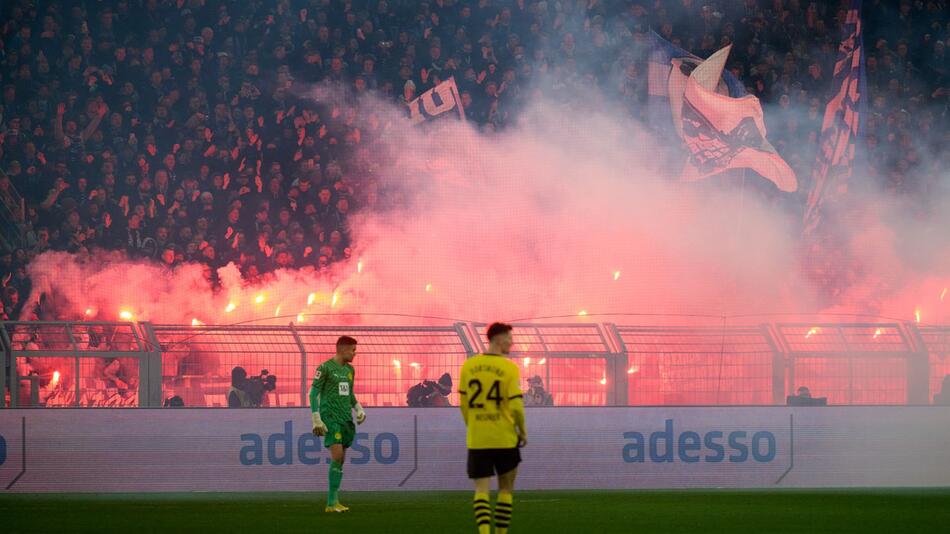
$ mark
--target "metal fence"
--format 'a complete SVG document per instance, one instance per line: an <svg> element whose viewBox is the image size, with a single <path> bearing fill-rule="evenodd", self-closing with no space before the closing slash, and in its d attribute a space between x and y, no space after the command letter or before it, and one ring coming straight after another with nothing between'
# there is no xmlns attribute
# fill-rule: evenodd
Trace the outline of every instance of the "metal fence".
<svg viewBox="0 0 950 534"><path fill-rule="evenodd" d="M517 324L511 358L521 368L523 380L537 376L557 406L652 405L779 405L800 386L809 386L814 396L827 397L829 404L927 404L939 393L945 376L950 375L950 326L921 326L910 323L825 323L703 326L655 326L603 324ZM42 322L0 322L5 364L0 367L0 382L8 393L4 406L86 407L161 406L164 400L178 395L186 406L225 407L233 367L243 367L251 377L265 371L277 377L276 388L265 393L262 406L306 406L309 384L316 366L333 356L337 337L350 334L359 340L356 364L358 396L365 406L405 406L408 388L424 380L438 380L445 372L457 383L459 369L466 358L485 349L484 324L461 323L439 327L351 326L199 326L140 323ZM457 384L448 400L457 405Z"/></svg>
<svg viewBox="0 0 950 534"><path fill-rule="evenodd" d="M922 326L917 329L920 335L919 342L925 348L928 355L928 372L929 378L928 399L934 399L935 395L939 394L946 376L950 376L950 326Z"/></svg>
<svg viewBox="0 0 950 534"><path fill-rule="evenodd" d="M161 356L149 350L136 325L129 323L107 323L89 322L75 323L33 322L29 323L4 323L0 329L4 346L5 364L0 371L0 377L10 393L7 404L12 407L30 406L63 407L77 406L88 407L134 407L152 402L143 403L155 364Z"/></svg>
<svg viewBox="0 0 950 534"><path fill-rule="evenodd" d="M608 343L609 336L601 325L593 324L515 324L515 340L512 350L512 359L521 366L523 378L540 377L547 391L552 395L554 404L561 406L597 406L625 404L622 395L618 392L615 367L620 356ZM484 333L487 324L472 324L473 336L481 353L487 349Z"/></svg>
<svg viewBox="0 0 950 534"><path fill-rule="evenodd" d="M628 366L624 372L630 405L712 405L771 404L782 400L775 392L774 368L781 363L777 358L777 352L766 327L649 327L612 325L612 329L628 358Z"/></svg>
<svg viewBox="0 0 950 534"><path fill-rule="evenodd" d="M359 341L356 365L361 403L370 406L405 406L407 388L425 379L437 379L445 372L454 375L471 351L460 326L438 327L369 327L303 326L291 324L287 326L209 326L145 325L162 354L162 389L164 398L180 395L186 406L227 406L227 396L231 383L231 369L240 366L251 376L266 372L277 377L276 389L265 394L264 406L307 406L310 380L317 366L334 355L336 340L342 335L356 336ZM457 402L457 393L453 393L450 400Z"/></svg>
<svg viewBox="0 0 950 534"><path fill-rule="evenodd" d="M787 392L804 385L826 397L831 404L910 404L927 403L926 356L915 349L905 328L899 324L777 324L775 329L780 346L785 354Z"/></svg>

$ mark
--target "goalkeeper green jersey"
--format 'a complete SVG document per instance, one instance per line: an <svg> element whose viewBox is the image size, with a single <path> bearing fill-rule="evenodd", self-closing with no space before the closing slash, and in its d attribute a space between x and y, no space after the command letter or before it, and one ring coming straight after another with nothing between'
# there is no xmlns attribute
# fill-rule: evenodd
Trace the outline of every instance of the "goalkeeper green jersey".
<svg viewBox="0 0 950 534"><path fill-rule="evenodd" d="M344 422L352 422L352 409L356 401L354 390L354 369L349 363L341 365L331 358L323 363L317 369L311 387L309 397L312 412L319 412L323 421Z"/></svg>

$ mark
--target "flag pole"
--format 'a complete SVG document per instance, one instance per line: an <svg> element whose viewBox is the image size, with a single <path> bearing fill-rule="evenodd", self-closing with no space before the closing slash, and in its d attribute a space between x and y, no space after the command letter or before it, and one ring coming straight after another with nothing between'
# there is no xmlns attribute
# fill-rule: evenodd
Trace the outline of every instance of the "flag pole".
<svg viewBox="0 0 950 534"><path fill-rule="evenodd" d="M462 122L466 122L464 111L460 95L454 76L451 76L451 86L454 98L455 98L456 104L459 111L460 119Z"/></svg>

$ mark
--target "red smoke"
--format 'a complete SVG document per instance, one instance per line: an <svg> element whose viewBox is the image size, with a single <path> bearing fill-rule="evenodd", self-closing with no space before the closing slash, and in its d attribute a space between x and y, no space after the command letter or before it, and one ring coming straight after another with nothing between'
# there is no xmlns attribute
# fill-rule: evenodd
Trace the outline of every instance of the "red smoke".
<svg viewBox="0 0 950 534"><path fill-rule="evenodd" d="M419 320L370 314L398 314L480 321L623 313L731 315L822 311L823 303L800 274L799 214L782 211L749 181L744 189L680 183L660 169L662 148L638 126L606 114L571 114L556 106L539 105L513 130L487 136L464 124L445 121L425 131L394 117L386 138L398 161L383 170L381 186L407 191L405 204L387 212L361 212L352 219L355 247L352 261L335 265L331 277L310 270L278 271L273 281L248 287L232 265L220 269L221 289L212 292L197 265L185 265L170 273L153 263L125 260L115 253L76 256L47 252L29 266L35 282L34 300L44 292L59 319L117 320L124 310L126 319L180 324L285 323L402 323ZM926 232L938 222L905 224L897 212L872 201L866 218L844 229L857 275L826 311L879 314L912 321L917 308L924 323L945 322L950 299L940 296L950 282L947 236ZM924 235L920 244L906 241Z"/></svg>

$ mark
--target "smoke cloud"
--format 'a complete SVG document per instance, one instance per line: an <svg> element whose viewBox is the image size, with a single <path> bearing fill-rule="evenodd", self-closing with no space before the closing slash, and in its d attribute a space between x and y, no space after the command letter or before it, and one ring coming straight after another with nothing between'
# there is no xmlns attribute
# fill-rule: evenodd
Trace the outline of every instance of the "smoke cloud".
<svg viewBox="0 0 950 534"><path fill-rule="evenodd" d="M934 209L935 216L909 218L910 210L894 204L883 191L864 192L866 208L838 228L853 270L844 290L829 297L818 293L814 279L803 276L800 213L751 173L695 184L682 184L663 166L665 150L646 130L618 109L572 111L559 102L537 100L520 116L518 126L487 135L466 124L447 119L422 128L414 128L389 104L367 103L388 126L382 151L394 157L380 172L380 187L397 205L377 210L362 210L351 217L355 247L352 259L324 275L309 269L278 271L270 281L248 286L232 264L219 270L220 288L211 289L198 265L184 265L170 272L157 265L103 252L85 255L46 252L30 265L35 301L43 294L59 319L118 319L123 311L137 320L170 323L302 322L312 324L433 322L384 314L481 321L624 313L721 315L818 312L865 313L914 320L916 311L924 322L940 322L949 318L945 287L950 284L950 238L946 233L949 209ZM950 208L950 202L937 198L933 203Z"/></svg>

